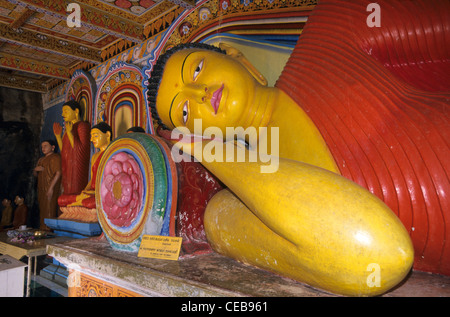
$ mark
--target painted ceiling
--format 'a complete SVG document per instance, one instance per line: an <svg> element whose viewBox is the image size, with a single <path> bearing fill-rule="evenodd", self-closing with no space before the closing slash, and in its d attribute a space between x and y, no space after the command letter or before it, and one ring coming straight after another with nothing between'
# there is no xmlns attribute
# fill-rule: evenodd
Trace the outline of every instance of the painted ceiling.
<svg viewBox="0 0 450 317"><path fill-rule="evenodd" d="M172 22L189 9L196 7L196 0L0 0L0 86L15 88L45 93L69 80L76 69L89 70L128 49L136 46L168 29ZM267 12L272 12L274 8L286 16L289 23L284 20L279 22L277 28L284 28L288 25L297 30L300 25L289 21L292 8L306 6L309 10L315 4L316 0L220 0L211 2L214 9L207 12L215 12L216 24L221 22L225 31L235 29L237 13L250 14L252 10L258 13L258 20L252 17L249 21L261 29L266 22ZM74 11L68 5L79 5L80 26L70 27L69 22ZM181 31L175 42L193 40ZM194 23L200 28L203 22L202 8L199 8L199 21ZM242 23L242 32L248 32L249 23ZM229 15L229 21L221 16L225 10ZM233 9L224 10L226 3ZM197 4L206 1L197 0Z"/></svg>
<svg viewBox="0 0 450 317"><path fill-rule="evenodd" d="M193 0L76 0L0 0L0 86L14 87L41 92L45 92L62 82L68 80L75 69L92 67L101 63L115 54L139 43L168 27L162 24L158 30L155 26L154 21L164 16L169 16L169 20L173 20L187 7L194 5ZM67 9L70 3L79 4L81 21L80 26L69 27L68 20L75 21L70 15L76 11Z"/></svg>

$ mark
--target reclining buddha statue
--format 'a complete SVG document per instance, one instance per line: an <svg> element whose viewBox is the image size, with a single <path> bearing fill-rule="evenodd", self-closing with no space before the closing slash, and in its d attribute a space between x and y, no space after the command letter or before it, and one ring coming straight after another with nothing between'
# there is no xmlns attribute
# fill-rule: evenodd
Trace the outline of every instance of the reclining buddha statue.
<svg viewBox="0 0 450 317"><path fill-rule="evenodd" d="M376 295L384 293L402 281L414 264L414 269L450 275L449 184L449 145L448 100L450 65L445 30L449 28L449 1L377 1L381 10L381 27L371 27L367 22L369 1L330 0L320 2L314 9L275 87L269 87L245 58L229 47L217 48L195 43L177 46L160 56L153 68L148 88L153 117L159 122L160 134L172 139L174 146L193 156L228 187L214 195L206 208L204 224L208 241L217 252L337 294L352 295ZM236 162L225 146L236 140L245 145L247 158L264 143L274 145L265 154L278 157L277 170L263 174L261 168L267 160ZM199 134L198 122L201 134L214 127L225 136L222 140ZM243 133L226 139L228 127L242 127ZM378 269L380 276L379 283L369 283L370 275ZM253 136L244 131L258 131L256 144L247 143ZM211 159L213 148L224 155L222 159ZM190 133L192 143L181 142L180 137Z"/></svg>

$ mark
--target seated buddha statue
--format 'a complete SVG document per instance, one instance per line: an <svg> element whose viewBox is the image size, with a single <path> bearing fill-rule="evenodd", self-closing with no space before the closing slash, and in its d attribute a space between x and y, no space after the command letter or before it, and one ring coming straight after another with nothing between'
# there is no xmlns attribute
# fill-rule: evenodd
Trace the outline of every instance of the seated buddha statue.
<svg viewBox="0 0 450 317"><path fill-rule="evenodd" d="M110 143L112 138L112 128L105 122L101 122L91 127L91 141L94 146L98 151L92 155L91 162L91 177L85 189L80 194L76 196L76 201L70 204L69 206L83 206L89 208L95 208L95 195L96 177L99 164L103 154L107 147Z"/></svg>
<svg viewBox="0 0 450 317"><path fill-rule="evenodd" d="M95 196L96 178L98 167L103 154L105 150L110 143L112 138L112 128L105 122L101 122L91 127L91 141L97 151L92 155L91 162L91 176L89 181L85 188L77 195L67 195L66 200L68 206L60 208L63 213L59 218L63 219L82 220L92 222L97 222L96 213L96 205Z"/></svg>
<svg viewBox="0 0 450 317"><path fill-rule="evenodd" d="M334 0L316 6L286 66L274 87L268 87L243 56L224 46L224 50L193 43L178 46L161 55L153 68L149 84L149 101L153 116L163 130L159 134L173 139L174 144L197 159L228 187L212 197L205 212L204 225L208 241L217 252L331 292L346 295L376 295L384 293L402 281L414 264L417 269L450 274L450 254L445 246L450 230L444 230L449 221L448 176L450 171L447 163L449 131L447 95L438 91L447 87L433 87L433 92L427 91L425 81L440 83L434 76L448 76L448 72L436 72L432 57L421 69L420 82L414 79L414 69L399 63L403 69L396 74L395 60L381 62L389 50L404 50L406 42L416 40L425 48L410 48L431 52L439 65L442 61L438 34L418 32L422 28L439 33L443 28L432 28L427 24L449 24L439 16L449 5L434 1L433 6L424 1L416 3L380 1L378 5L389 9L382 12L383 28L373 29L366 24L367 13L365 3ZM274 173L260 173L264 160L239 162L227 158L227 127L257 128L266 127L257 137L256 150L260 144L278 144L277 153L269 151L265 154L278 154L279 167ZM401 25L406 29L397 40L384 47L374 39L388 36ZM202 134L212 126L222 132L223 140L204 138ZM200 133L189 146L179 141L180 133ZM223 153L224 159L207 159L213 147ZM421 16L425 7L427 19L410 20L407 15ZM246 143L247 135L235 135L234 139ZM342 15L338 29L334 23L336 14ZM427 55L415 53L410 55L417 59ZM164 129L178 131L176 135L167 133ZM379 272L378 283L371 280ZM254 150L247 146L247 157Z"/></svg>

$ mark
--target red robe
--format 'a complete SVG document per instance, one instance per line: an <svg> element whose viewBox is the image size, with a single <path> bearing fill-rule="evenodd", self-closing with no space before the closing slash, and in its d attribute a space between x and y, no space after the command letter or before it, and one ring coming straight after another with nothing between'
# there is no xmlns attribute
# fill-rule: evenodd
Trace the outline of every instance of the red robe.
<svg viewBox="0 0 450 317"><path fill-rule="evenodd" d="M95 191L96 185L96 180L97 172L99 165L101 159L104 153L104 150L103 152L99 154L96 160L92 166L91 167L91 186L90 190L91 190ZM87 198L83 199L82 203L84 207L91 209L96 208L95 194Z"/></svg>
<svg viewBox="0 0 450 317"><path fill-rule="evenodd" d="M62 169L64 194L79 194L85 187L87 185L89 173L90 145L90 126L88 122L81 121L74 124L73 127L72 132L74 140L74 146L72 147L66 133L62 140L62 150L61 154L62 158Z"/></svg>
<svg viewBox="0 0 450 317"><path fill-rule="evenodd" d="M67 204L64 200L64 196L68 195L79 194L86 186L88 182L89 172L90 150L90 126L88 122L80 121L73 125L72 132L74 140L74 144L73 149L66 133L64 135L62 140L61 161L62 173L63 195L59 197L58 202L59 206L64 206Z"/></svg>
<svg viewBox="0 0 450 317"><path fill-rule="evenodd" d="M103 152L99 154L96 160L92 166L91 167L91 179L92 179L89 190L91 190L95 191L96 185L96 180L97 172L99 165L101 159L104 153L104 150ZM88 209L92 209L96 208L95 194L89 197L82 200L82 206L88 208ZM79 194L73 194L69 195L60 196L62 197L60 201L65 206L69 205L75 202L78 195Z"/></svg>
<svg viewBox="0 0 450 317"><path fill-rule="evenodd" d="M298 103L316 124L337 163L342 175L365 187L385 202L399 217L409 232L415 248L415 269L450 275L450 150L449 100L450 82L450 41L448 31L450 27L450 2L438 0L408 1L379 1L381 27L369 27L366 22L372 11L367 11L367 6L374 1L355 1L334 0L320 2L313 11L285 68L276 85Z"/></svg>

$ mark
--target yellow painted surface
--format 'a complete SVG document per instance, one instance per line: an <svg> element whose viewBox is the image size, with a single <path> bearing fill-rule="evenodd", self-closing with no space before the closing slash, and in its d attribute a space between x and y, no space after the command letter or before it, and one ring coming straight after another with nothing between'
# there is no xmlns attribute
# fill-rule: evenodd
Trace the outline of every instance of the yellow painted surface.
<svg viewBox="0 0 450 317"><path fill-rule="evenodd" d="M114 125L115 137L121 136L121 135L125 134L127 129L133 126L133 116L131 108L127 107L120 107L116 112L114 118Z"/></svg>
<svg viewBox="0 0 450 317"><path fill-rule="evenodd" d="M205 216L205 228L208 239L215 249L222 254L293 278L318 288L337 294L356 296L370 296L384 293L399 283L409 271L413 262L413 248L410 238L399 219L384 203L365 189L339 175L314 166L291 160L280 159L278 171L274 173L261 173L260 162L228 162L225 156L223 162L209 161L203 157L202 164L218 177L236 196L226 191L217 194L208 204Z"/></svg>

